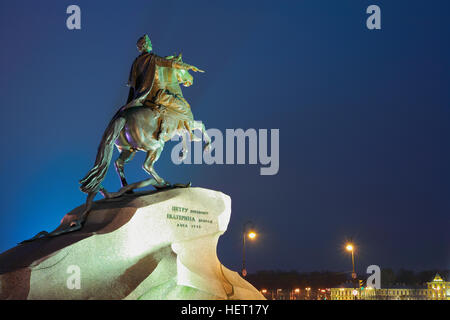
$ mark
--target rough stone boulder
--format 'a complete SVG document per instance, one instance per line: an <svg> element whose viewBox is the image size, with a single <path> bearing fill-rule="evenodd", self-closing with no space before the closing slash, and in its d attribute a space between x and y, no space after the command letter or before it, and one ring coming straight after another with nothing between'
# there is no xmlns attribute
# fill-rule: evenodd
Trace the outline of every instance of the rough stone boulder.
<svg viewBox="0 0 450 320"><path fill-rule="evenodd" d="M250 299L265 299L260 293L237 273L225 268L218 259L216 252L218 239L227 229L231 212L231 198L221 192L200 188L180 188L157 192L128 195L115 199L96 201L82 230L46 239L40 239L14 247L0 255L0 299ZM82 212L84 206L79 206L64 216L58 229L66 226Z"/></svg>

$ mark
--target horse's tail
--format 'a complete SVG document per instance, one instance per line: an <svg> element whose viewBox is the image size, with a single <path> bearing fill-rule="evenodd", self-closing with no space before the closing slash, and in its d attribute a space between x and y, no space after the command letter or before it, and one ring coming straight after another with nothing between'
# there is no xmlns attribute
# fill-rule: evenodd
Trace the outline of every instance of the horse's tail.
<svg viewBox="0 0 450 320"><path fill-rule="evenodd" d="M86 193L98 192L99 187L107 172L113 153L114 144L125 124L125 118L119 116L113 118L107 127L103 135L100 145L99 144L97 155L94 166L79 183L81 183L80 190Z"/></svg>

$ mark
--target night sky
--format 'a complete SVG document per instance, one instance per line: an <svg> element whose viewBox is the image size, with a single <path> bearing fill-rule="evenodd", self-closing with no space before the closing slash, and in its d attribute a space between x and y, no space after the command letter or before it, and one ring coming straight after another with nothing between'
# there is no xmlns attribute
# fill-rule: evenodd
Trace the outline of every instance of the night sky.
<svg viewBox="0 0 450 320"><path fill-rule="evenodd" d="M450 268L450 95L450 52L449 1L353 1L305 1L26 1L1 1L0 8L0 105L2 110L0 132L2 189L0 195L0 252L43 230L53 230L65 214L86 200L77 183L92 166L103 131L115 111L125 103L128 93L127 82L130 66L137 54L135 41L146 32L150 35L155 53L163 56L182 51L184 61L205 70L204 74L194 73L194 86L182 89L196 119L202 120L209 129L280 129L280 169L276 176L260 176L260 165L175 165L169 159L174 142L168 143L156 167L158 173L170 182L192 181L193 185L221 191L232 197L232 215L228 231L219 239L218 256L224 265L234 270L241 269L241 235L243 224L250 219L257 228L260 237L246 248L248 272L271 269L307 271L320 270L345 271L351 269L351 259L343 249L344 241L352 236L357 246L356 256L357 268L361 271L371 264L387 267L415 269ZM81 30L67 30L65 9L73 3L81 7ZM372 4L380 5L382 30L366 29L366 8ZM141 152L126 168L129 182L147 178L141 167L145 155ZM114 170L110 170L104 184L108 190L116 190L121 186Z"/></svg>

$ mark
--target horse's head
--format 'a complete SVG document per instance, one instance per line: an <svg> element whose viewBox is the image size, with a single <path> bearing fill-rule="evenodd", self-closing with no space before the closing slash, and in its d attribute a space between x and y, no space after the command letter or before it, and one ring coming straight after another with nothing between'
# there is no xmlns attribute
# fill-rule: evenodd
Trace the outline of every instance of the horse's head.
<svg viewBox="0 0 450 320"><path fill-rule="evenodd" d="M186 70L180 69L176 69L176 73L178 82L186 87L192 86L193 82L193 76ZM165 58L167 59L182 62L182 53L180 53L176 56L169 56Z"/></svg>

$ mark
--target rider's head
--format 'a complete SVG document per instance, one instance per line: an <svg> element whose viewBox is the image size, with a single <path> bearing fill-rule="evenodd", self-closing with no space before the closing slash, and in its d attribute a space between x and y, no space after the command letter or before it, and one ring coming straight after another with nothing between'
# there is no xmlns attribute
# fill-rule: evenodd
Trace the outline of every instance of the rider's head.
<svg viewBox="0 0 450 320"><path fill-rule="evenodd" d="M137 48L141 53L148 52L152 51L152 44L147 34L144 35L138 39L137 44Z"/></svg>

